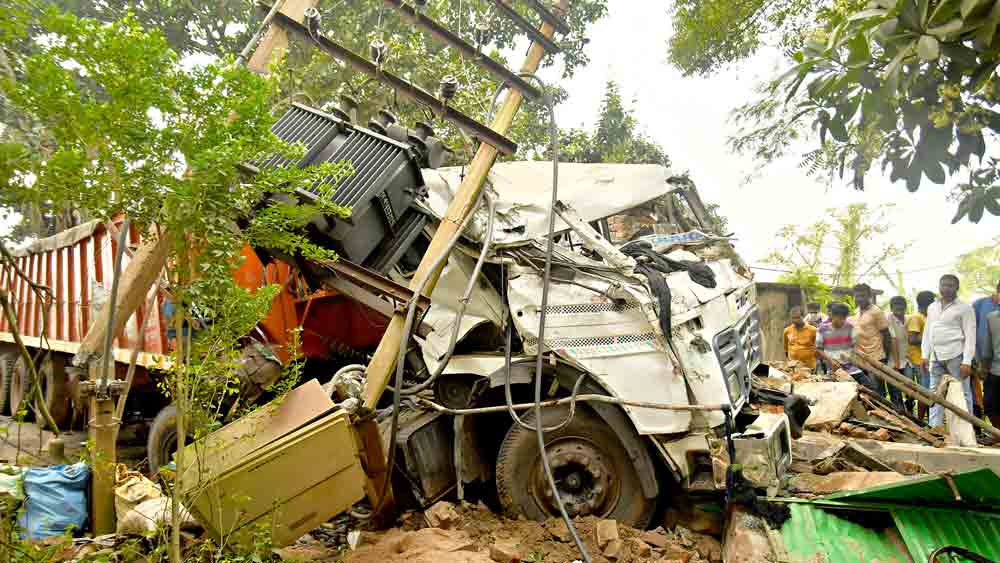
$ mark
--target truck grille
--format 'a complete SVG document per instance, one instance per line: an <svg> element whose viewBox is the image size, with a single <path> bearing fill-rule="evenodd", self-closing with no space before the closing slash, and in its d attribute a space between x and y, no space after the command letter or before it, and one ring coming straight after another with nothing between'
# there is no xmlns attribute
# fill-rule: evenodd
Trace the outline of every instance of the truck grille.
<svg viewBox="0 0 1000 563"><path fill-rule="evenodd" d="M744 397L749 388L749 374L761 361L761 338L759 313L756 307L734 327L724 330L715 337L714 348L729 390L731 401L735 403Z"/></svg>

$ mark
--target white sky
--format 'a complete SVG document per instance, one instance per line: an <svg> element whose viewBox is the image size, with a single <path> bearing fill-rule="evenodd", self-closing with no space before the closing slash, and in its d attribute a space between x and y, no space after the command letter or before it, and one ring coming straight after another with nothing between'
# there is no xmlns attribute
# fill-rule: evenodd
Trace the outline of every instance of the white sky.
<svg viewBox="0 0 1000 563"><path fill-rule="evenodd" d="M951 263L958 254L988 243L1000 233L1000 218L986 215L977 226L968 223L950 224L956 205L945 200L946 187L925 183L917 194L909 194L902 183L893 184L873 173L867 179L867 192L858 192L840 183L830 186L805 174L794 156L770 165L750 184L741 183L754 166L751 160L730 153L725 141L736 129L729 121L730 110L754 97L754 85L783 71L775 53L767 53L733 69L708 78L686 78L666 61L666 41L671 33L671 21L663 0L609 0L609 15L590 29L587 52L592 62L563 85L570 93L569 100L556 109L560 127L592 126L595 121L607 79L617 81L624 101L634 100L633 107L644 132L665 148L677 173L689 169L705 201L718 203L738 238L737 249L754 266L773 249L775 231L786 223L808 223L819 218L825 209L858 202L898 204L889 235L900 244L913 240L913 246L898 266L903 272ZM945 266L903 276L907 287L936 289L939 276L952 268ZM887 282L871 279L872 285L889 290ZM555 79L558 73L551 70L541 73L544 78ZM759 279L768 280L777 275L759 271Z"/></svg>
<svg viewBox="0 0 1000 563"><path fill-rule="evenodd" d="M861 193L841 184L830 186L798 169L798 159L793 155L768 167L748 185L742 182L755 165L749 159L732 154L726 147L726 140L735 130L729 119L730 110L754 97L754 85L779 73L782 63L776 53L769 53L708 78L686 78L666 62L666 44L672 25L663 0L609 0L609 15L591 27L587 50L592 62L563 85L570 93L570 99L557 109L560 127L593 126L607 79L619 83L624 100L631 104L644 131L667 150L677 172L690 171L706 201L719 203L739 241L736 248L750 264L761 265L761 259L773 249L776 230L786 223L807 223L820 219L825 209L862 201L871 204L894 201L897 205L889 235L900 245L912 241L912 248L898 265L902 271L923 270L904 276L907 287L936 289L938 276L952 269L950 265L958 254L988 243L1000 233L1000 218L988 215L977 225L949 223L956 204L945 200L946 188L926 183L917 194L909 194L901 183L894 185L872 173L868 178L868 190ZM555 68L539 73L548 80L559 79ZM778 274L759 272L759 280L771 280ZM889 290L882 279L869 280L871 284ZM7 228L0 216L0 235Z"/></svg>

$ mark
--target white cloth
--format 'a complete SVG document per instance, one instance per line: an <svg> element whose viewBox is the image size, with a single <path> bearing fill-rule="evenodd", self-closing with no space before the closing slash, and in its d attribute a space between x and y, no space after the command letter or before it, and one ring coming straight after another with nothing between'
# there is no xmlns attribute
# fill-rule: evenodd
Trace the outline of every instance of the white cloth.
<svg viewBox="0 0 1000 563"><path fill-rule="evenodd" d="M945 361L961 356L963 364L971 365L975 356L976 336L976 323L974 311L970 305L957 299L944 305L937 300L928 307L927 321L922 340L922 357L926 360L934 359Z"/></svg>

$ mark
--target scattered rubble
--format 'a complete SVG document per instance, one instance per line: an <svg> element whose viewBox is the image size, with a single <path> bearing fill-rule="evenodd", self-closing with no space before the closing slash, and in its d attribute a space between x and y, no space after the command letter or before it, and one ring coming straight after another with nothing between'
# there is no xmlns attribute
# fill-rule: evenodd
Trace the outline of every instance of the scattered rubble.
<svg viewBox="0 0 1000 563"><path fill-rule="evenodd" d="M542 561L549 563L568 563L579 559L579 554L564 523L558 519L551 519L541 523L519 519L510 519L472 505L457 506L446 501L434 504L434 512L456 515L451 530L430 527L414 530L400 529L365 533L365 538L357 548L346 552L341 560L345 563L428 563L432 561L444 563L476 563L488 561L503 563ZM672 532L661 527L648 531L642 531L621 525L613 520L584 517L573 522L595 563L628 563L677 561L685 563L709 563L722 560L722 545L719 539L678 526ZM410 518L404 520L423 524L428 519Z"/></svg>

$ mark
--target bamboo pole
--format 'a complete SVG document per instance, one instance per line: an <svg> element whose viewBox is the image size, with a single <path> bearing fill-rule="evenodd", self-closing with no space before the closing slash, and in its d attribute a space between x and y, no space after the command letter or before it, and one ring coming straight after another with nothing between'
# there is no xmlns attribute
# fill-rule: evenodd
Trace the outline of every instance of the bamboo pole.
<svg viewBox="0 0 1000 563"><path fill-rule="evenodd" d="M861 352L854 351L854 361L870 374L903 391L929 407L938 404L955 414L960 418L1000 439L1000 431L988 423L974 416L958 406L948 401L941 395L926 389L911 381L902 374Z"/></svg>

